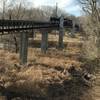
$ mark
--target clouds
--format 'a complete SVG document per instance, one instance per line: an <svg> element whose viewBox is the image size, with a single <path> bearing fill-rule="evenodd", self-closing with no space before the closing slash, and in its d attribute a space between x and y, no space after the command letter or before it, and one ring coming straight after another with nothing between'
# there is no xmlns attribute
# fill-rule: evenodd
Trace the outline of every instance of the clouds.
<svg viewBox="0 0 100 100"><path fill-rule="evenodd" d="M54 6L55 6L57 2L59 8L60 8L71 14L73 14L77 16L78 16L82 13L80 13L81 8L80 7L76 2L76 0L30 0L32 3L33 1L33 3L35 7L39 7L43 5Z"/></svg>
<svg viewBox="0 0 100 100"><path fill-rule="evenodd" d="M73 14L77 16L79 16L81 13L81 8L77 2L76 4L77 0L21 0L25 2L28 8L31 7L40 7L44 5L47 6L55 6L57 2L59 8L63 9L64 10L68 13ZM19 0L9 0L7 1L12 1L17 2L20 3L17 1L21 1ZM2 4L0 1L0 6L2 6Z"/></svg>
<svg viewBox="0 0 100 100"><path fill-rule="evenodd" d="M80 16L82 11L81 7L77 4L78 5L72 5L69 7L64 8L67 10L65 11L76 16Z"/></svg>
<svg viewBox="0 0 100 100"><path fill-rule="evenodd" d="M70 5L71 5L71 4L73 0L55 0L55 4L57 2L59 7L62 8L64 8Z"/></svg>
<svg viewBox="0 0 100 100"><path fill-rule="evenodd" d="M52 6L56 5L57 2L59 4L57 5L61 8L65 8L63 7L68 6L72 3L73 0L33 0L35 1L31 0L30 1L34 3L34 6L39 7L37 6L46 5Z"/></svg>

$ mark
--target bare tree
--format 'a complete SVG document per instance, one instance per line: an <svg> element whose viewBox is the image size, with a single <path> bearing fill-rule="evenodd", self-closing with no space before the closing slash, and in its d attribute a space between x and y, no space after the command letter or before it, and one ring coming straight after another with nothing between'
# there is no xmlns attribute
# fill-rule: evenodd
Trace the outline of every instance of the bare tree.
<svg viewBox="0 0 100 100"><path fill-rule="evenodd" d="M2 18L5 19L11 19L9 20L17 19L15 20L23 19L24 15L25 15L25 11L24 2L22 2L22 0L19 1L21 2L14 4L16 3L12 0L1 0L2 2L2 7L3 5L2 10ZM10 36L6 36L6 38L5 38L9 45L8 44L8 49L12 44L10 43L14 43L13 44L15 48L16 54L18 51L19 47L18 40L19 36L15 34L12 33L11 36L9 35ZM9 38L10 37L11 37L10 41Z"/></svg>
<svg viewBox="0 0 100 100"><path fill-rule="evenodd" d="M87 47L89 47L91 48L93 46L94 43L95 47L96 48L92 48L95 49L96 50L97 48L97 57L100 57L100 0L78 0L79 2L82 6L83 11L87 14L86 15L84 18L85 18L85 20L81 22L84 23L83 26L84 30L86 33L88 37L89 42L91 39L90 45ZM91 47L90 46L92 43L92 46ZM90 53L89 51L88 53Z"/></svg>

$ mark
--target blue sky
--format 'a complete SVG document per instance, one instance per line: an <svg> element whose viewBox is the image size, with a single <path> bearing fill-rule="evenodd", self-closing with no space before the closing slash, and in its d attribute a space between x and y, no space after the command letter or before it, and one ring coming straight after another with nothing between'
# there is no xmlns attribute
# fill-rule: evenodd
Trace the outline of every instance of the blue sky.
<svg viewBox="0 0 100 100"><path fill-rule="evenodd" d="M76 16L80 16L82 14L81 11L82 13L81 8L77 2L76 1L78 0L29 0L29 2L31 2L35 7L39 7L44 5L55 6L56 4L57 3L58 3L58 7L66 11L67 12Z"/></svg>

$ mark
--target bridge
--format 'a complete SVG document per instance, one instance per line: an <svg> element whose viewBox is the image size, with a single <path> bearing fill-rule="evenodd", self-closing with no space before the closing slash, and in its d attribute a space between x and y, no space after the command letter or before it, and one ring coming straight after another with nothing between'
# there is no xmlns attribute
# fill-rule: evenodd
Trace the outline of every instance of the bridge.
<svg viewBox="0 0 100 100"><path fill-rule="evenodd" d="M21 64L25 64L27 63L27 59L28 45L28 36L29 30L33 30L36 29L41 30L42 34L41 47L41 51L45 53L46 53L46 51L48 47L48 35L49 31L50 31L54 29L59 30L59 40L58 44L60 49L64 48L63 47L63 40L64 32L64 28L71 28L74 32L75 28L77 29L79 28L77 24L76 26L75 22L74 24L72 20L68 19L64 19L62 15L61 17L57 18L55 17L51 17L49 21L40 21L24 20L0 20L0 35L12 34L10 33L15 32L19 32L20 34L20 58Z"/></svg>
<svg viewBox="0 0 100 100"><path fill-rule="evenodd" d="M41 21L40 23L40 21L36 21L22 20L0 20L0 32L5 33L3 32L7 32L14 31L12 32L25 30L37 29L46 28L48 29L53 28L51 29L55 28L55 29L59 28L59 19L55 18L50 18L50 21L48 22L49 21L45 22ZM72 28L72 20L66 19L64 19L64 27L71 28Z"/></svg>

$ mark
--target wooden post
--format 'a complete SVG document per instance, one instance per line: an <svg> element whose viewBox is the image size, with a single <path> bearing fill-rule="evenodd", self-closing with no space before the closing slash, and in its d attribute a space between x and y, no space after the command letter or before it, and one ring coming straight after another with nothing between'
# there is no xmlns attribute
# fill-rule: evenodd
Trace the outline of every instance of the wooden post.
<svg viewBox="0 0 100 100"><path fill-rule="evenodd" d="M42 53L46 53L46 52L48 48L48 32L42 32L42 38L41 45L41 49Z"/></svg>
<svg viewBox="0 0 100 100"><path fill-rule="evenodd" d="M63 42L64 30L64 19L62 15L60 18L59 31L59 49L63 49L64 45Z"/></svg>
<svg viewBox="0 0 100 100"><path fill-rule="evenodd" d="M27 63L27 59L28 45L28 36L27 32L24 32L20 33L20 56L21 64L26 64Z"/></svg>

